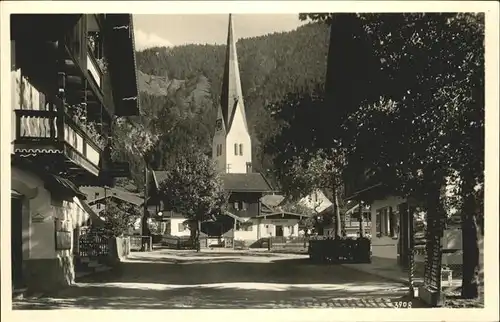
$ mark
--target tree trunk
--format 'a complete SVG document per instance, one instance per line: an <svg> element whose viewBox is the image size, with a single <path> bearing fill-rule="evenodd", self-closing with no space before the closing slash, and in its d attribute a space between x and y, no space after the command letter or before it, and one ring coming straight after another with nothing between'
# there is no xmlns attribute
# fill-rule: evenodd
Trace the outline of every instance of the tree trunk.
<svg viewBox="0 0 500 322"><path fill-rule="evenodd" d="M339 205L338 198L338 194L335 183L332 188L333 194L333 206L335 221L335 239L339 239L342 234L341 228L341 219Z"/></svg>
<svg viewBox="0 0 500 322"><path fill-rule="evenodd" d="M200 241L201 225L201 220L199 220L197 221L196 238L196 249L198 253L200 250Z"/></svg>
<svg viewBox="0 0 500 322"><path fill-rule="evenodd" d="M364 222L363 213L363 205L361 201L359 203L359 226L360 226L359 230L359 234L360 234L359 238L364 238L365 236Z"/></svg>
<svg viewBox="0 0 500 322"><path fill-rule="evenodd" d="M445 212L441 200L441 181L437 179L437 175L433 172L429 171L424 178L427 184L426 187L425 206L427 213L426 220L427 224L426 239L426 270L424 274L427 276L430 274L438 274L440 275L432 277L437 279L437 285L433 285L439 289L440 289L440 279L442 263L441 256L436 256L438 250L440 255L443 246L439 243L443 233L443 227ZM436 271L428 268L427 264L430 260L430 266L439 269Z"/></svg>
<svg viewBox="0 0 500 322"><path fill-rule="evenodd" d="M468 299L477 298L479 294L479 252L478 237L479 233L476 215L476 202L474 194L474 180L472 176L466 174L463 179L462 190L462 194L464 201L462 211L462 238L463 258L462 291L462 297Z"/></svg>

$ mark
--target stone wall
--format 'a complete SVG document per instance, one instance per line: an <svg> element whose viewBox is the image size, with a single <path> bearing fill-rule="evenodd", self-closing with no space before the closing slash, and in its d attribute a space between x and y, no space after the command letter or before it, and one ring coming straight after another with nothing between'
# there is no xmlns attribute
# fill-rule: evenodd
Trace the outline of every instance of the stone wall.
<svg viewBox="0 0 500 322"><path fill-rule="evenodd" d="M115 265L120 262L124 259L129 255L131 250L131 246L130 237L115 237L109 239L109 253L106 260L107 264L111 265Z"/></svg>

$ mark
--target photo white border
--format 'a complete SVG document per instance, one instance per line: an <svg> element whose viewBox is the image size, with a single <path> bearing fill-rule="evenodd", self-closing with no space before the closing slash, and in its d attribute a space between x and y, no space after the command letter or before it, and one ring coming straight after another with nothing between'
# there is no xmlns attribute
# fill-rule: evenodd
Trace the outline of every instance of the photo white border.
<svg viewBox="0 0 500 322"><path fill-rule="evenodd" d="M224 321L228 319L248 320L299 321L349 321L497 321L499 312L498 303L498 266L499 168L499 127L499 95L499 4L495 1L4 1L0 3L1 92L0 127L2 152L1 157L1 244L0 253L2 258L1 273L2 283L1 316L4 321L36 320L41 322L68 319L73 321L106 320L134 321L150 320L188 321L192 319L207 321ZM485 172L485 240L484 245L485 259L485 309L413 309L409 311L402 309L355 309L291 309L269 310L259 309L239 310L86 310L12 311L10 285L10 215L10 166L10 112L10 52L8 43L10 31L9 13L92 13L97 12L122 13L125 11L135 14L206 14L246 13L250 14L265 13L334 12L484 12L486 28L486 50L485 54L486 74L486 149Z"/></svg>

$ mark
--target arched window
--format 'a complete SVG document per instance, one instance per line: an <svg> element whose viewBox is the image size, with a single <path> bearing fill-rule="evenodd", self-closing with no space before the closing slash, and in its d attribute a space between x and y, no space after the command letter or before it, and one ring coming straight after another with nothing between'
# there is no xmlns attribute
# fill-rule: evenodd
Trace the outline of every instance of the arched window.
<svg viewBox="0 0 500 322"><path fill-rule="evenodd" d="M239 155L242 156L243 154L243 144L239 144Z"/></svg>
<svg viewBox="0 0 500 322"><path fill-rule="evenodd" d="M238 145L236 142L234 145L234 155L238 155Z"/></svg>

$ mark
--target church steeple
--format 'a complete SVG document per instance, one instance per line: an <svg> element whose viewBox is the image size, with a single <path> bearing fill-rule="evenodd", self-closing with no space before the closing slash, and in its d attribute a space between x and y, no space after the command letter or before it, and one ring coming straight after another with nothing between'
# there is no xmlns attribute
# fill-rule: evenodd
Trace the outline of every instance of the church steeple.
<svg viewBox="0 0 500 322"><path fill-rule="evenodd" d="M230 15L229 20L227 44L220 106L218 106L217 118L214 136L212 146L212 155L217 164L217 168L220 172L227 173L245 173L252 172L252 150L251 139L248 128L242 92L235 40L233 27L232 16Z"/></svg>
<svg viewBox="0 0 500 322"><path fill-rule="evenodd" d="M226 128L228 132L231 128L235 113L237 112L236 106L238 103L244 122L244 126L248 131L248 127L246 119L246 113L243 99L238 61L237 56L236 43L233 26L232 15L229 13L228 33L226 51L226 58L224 70L221 97L221 105L223 117Z"/></svg>

